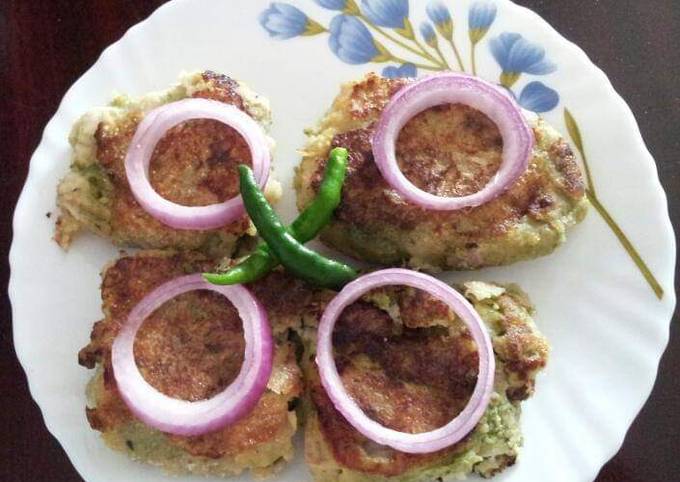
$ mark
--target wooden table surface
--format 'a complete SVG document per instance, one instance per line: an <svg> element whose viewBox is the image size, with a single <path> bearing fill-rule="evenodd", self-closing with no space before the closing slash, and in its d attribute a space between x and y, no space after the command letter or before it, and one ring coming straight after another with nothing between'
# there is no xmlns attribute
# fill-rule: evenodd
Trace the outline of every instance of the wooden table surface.
<svg viewBox="0 0 680 482"><path fill-rule="evenodd" d="M163 0L0 0L0 137L2 144L0 239L3 253L7 253L10 245L12 212L26 175L30 157L39 142L43 128L54 112L67 88L91 66L105 47L119 38L129 27L146 18ZM636 115L644 137L657 162L660 177L668 195L673 224L680 229L680 4L675 0L520 0L520 4L533 8L569 39L580 45L609 76L616 89L627 101ZM81 481L58 443L45 428L40 412L29 394L24 373L17 362L12 343L10 305L5 291L9 272L7 258L3 255L0 348L0 481ZM661 363L659 377L650 399L633 425L619 454L602 469L597 481L666 482L680 480L680 338L677 327L680 316L676 309L669 347Z"/></svg>

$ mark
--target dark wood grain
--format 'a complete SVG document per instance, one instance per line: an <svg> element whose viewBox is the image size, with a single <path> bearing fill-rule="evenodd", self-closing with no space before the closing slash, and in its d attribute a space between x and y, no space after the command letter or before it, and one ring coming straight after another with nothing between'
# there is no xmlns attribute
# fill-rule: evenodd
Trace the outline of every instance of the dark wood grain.
<svg viewBox="0 0 680 482"><path fill-rule="evenodd" d="M10 249L12 212L26 175L30 155L38 144L44 126L55 111L65 91L97 58L102 49L119 38L129 27L148 16L163 1L157 0L52 0L48 1L2 0L0 6L0 137L2 144L0 240L4 254ZM637 116L643 135L656 159L661 180L667 192L674 226L680 226L680 94L678 87L680 71L680 7L677 0L521 0L521 4L537 11L568 38L581 46L597 64L607 72L615 87L628 102ZM58 443L48 434L38 408L30 397L25 376L16 359L12 343L10 306L5 292L10 269L5 255L1 267L2 295L0 317L0 481L75 481L80 480ZM677 328L679 317L676 310L669 347L661 363L659 376L651 398L633 425L619 454L604 467L597 480L603 482L665 482L680 479L680 338Z"/></svg>

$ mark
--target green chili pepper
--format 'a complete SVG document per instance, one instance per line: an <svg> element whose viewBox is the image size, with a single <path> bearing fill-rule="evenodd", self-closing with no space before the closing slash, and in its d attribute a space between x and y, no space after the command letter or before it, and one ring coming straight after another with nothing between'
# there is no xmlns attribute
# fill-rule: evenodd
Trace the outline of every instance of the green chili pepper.
<svg viewBox="0 0 680 482"><path fill-rule="evenodd" d="M337 147L331 150L323 179L318 192L314 200L299 216L292 224L289 229L292 235L301 243L305 243L315 238L321 229L328 224L334 211L341 201L341 194L347 169L348 153L346 148Z"/></svg>
<svg viewBox="0 0 680 482"><path fill-rule="evenodd" d="M355 278L358 274L352 268L344 264L326 258L307 248L294 238L292 234L286 229L258 186L252 171L248 166L239 166L241 195L246 209L253 223L275 257L294 275L316 285L329 288L339 288Z"/></svg>
<svg viewBox="0 0 680 482"><path fill-rule="evenodd" d="M304 243L314 238L323 227L329 222L333 212L340 202L342 187L344 182L347 166L348 151L344 148L337 147L331 151L320 188L314 200L288 228L288 232L300 243ZM248 283L261 278L274 268L279 262L266 243L260 243L253 253L240 263L224 273L205 273L204 276L206 280L214 284L226 285Z"/></svg>

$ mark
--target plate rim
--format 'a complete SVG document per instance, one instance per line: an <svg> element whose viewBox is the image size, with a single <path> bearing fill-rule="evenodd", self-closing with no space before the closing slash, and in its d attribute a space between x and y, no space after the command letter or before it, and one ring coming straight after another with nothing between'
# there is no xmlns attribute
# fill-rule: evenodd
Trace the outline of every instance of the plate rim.
<svg viewBox="0 0 680 482"><path fill-rule="evenodd" d="M27 187L35 176L36 166L34 160L46 147L46 140L50 131L54 129L59 119L65 115L66 108L78 87L90 73L98 68L126 40L163 14L181 4L192 2L194 0L172 0L161 5L145 18L127 29L122 36L106 47L96 59L65 92L55 112L45 126L37 146L30 158L27 175L16 204L12 218L12 240L9 252L9 272L8 293L11 307L13 344L17 358L25 374L30 394L39 408L46 427L62 448L79 475L85 479L83 467L71 457L69 450L57 435L53 416L48 415L44 407L45 401L36 396L35 381L31 380L25 346L20 339L22 335L15 322L16 312L18 283L16 275L16 259L19 254L19 248L15 243L16 232L20 230L19 221L21 212L26 209ZM524 15L543 25L548 33L558 39L561 48L570 50L581 62L595 82L602 85L607 92L607 100L615 102L621 111L625 113L625 120L630 127L634 142L641 150L640 159L651 174L650 179L661 208L657 211L649 213L657 216L658 226L663 229L671 250L672 268L677 265L677 241L670 217L668 197L659 177L657 164L644 139L634 113L626 101L618 92L607 75L580 46L568 39L539 14L527 7L517 4L510 0L495 0L504 3L511 4L511 8L521 10ZM658 329L662 337L662 345L654 356L654 372L648 383L649 387L631 417L625 421L625 430L617 438L615 443L602 443L608 458L604 462L600 462L593 476L597 476L597 471L619 451L625 440L625 436L652 393L658 374L660 361L668 346L671 325L676 305L676 288L672 270L670 280L663 280L662 284L671 288L667 293L669 304L669 313L662 329L660 322Z"/></svg>

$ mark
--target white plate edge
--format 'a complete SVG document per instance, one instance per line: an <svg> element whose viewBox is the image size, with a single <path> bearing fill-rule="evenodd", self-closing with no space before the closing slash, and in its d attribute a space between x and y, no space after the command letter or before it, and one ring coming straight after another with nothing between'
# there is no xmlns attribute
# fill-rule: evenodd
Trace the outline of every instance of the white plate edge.
<svg viewBox="0 0 680 482"><path fill-rule="evenodd" d="M635 135L636 144L641 148L640 153L650 174L649 178L644 182L651 182L659 203L663 208L653 213L665 228L666 240L672 249L673 262L669 273L661 281L661 286L672 288L664 295L668 296L670 315L662 334L664 348L658 355L654 355L656 368L654 378L650 380L643 400L627 422L623 434L619 434L618 439L608 444L609 460L618 452L623 444L625 435L647 401L651 393L658 374L659 362L668 345L670 326L676 303L674 280L674 268L677 262L677 247L668 207L668 199L659 178L656 163L645 142L634 114L624 99L616 90L606 73L594 63L583 49L565 37L537 13L530 9L508 0L502 0L512 4L524 14L545 25L549 34L557 36L561 43L584 61L583 66L604 82L608 95L618 106ZM45 141L66 110L65 107L76 88L89 73L93 70L127 38L163 13L180 4L192 0L174 0L160 6L145 19L130 27L121 37L104 49L97 59L71 86L64 95L55 113L47 123L39 143L30 160L28 173L14 211L12 227L13 233L9 256L10 273L8 292L12 308L12 321L15 317L15 300L16 281L12 274L16 261L17 252L14 241L19 219L25 203L25 187L34 175L35 167L32 160L45 148ZM36 390L29 378L25 362L25 351L19 348L17 342L22 336L13 322L13 342L17 357L25 373L30 393L40 410L47 429L57 440L68 456L68 452L56 434L57 430L49 417L43 410L43 403L35 397ZM71 462L82 477L84 472L69 456ZM597 474L601 467L597 467L593 476Z"/></svg>

